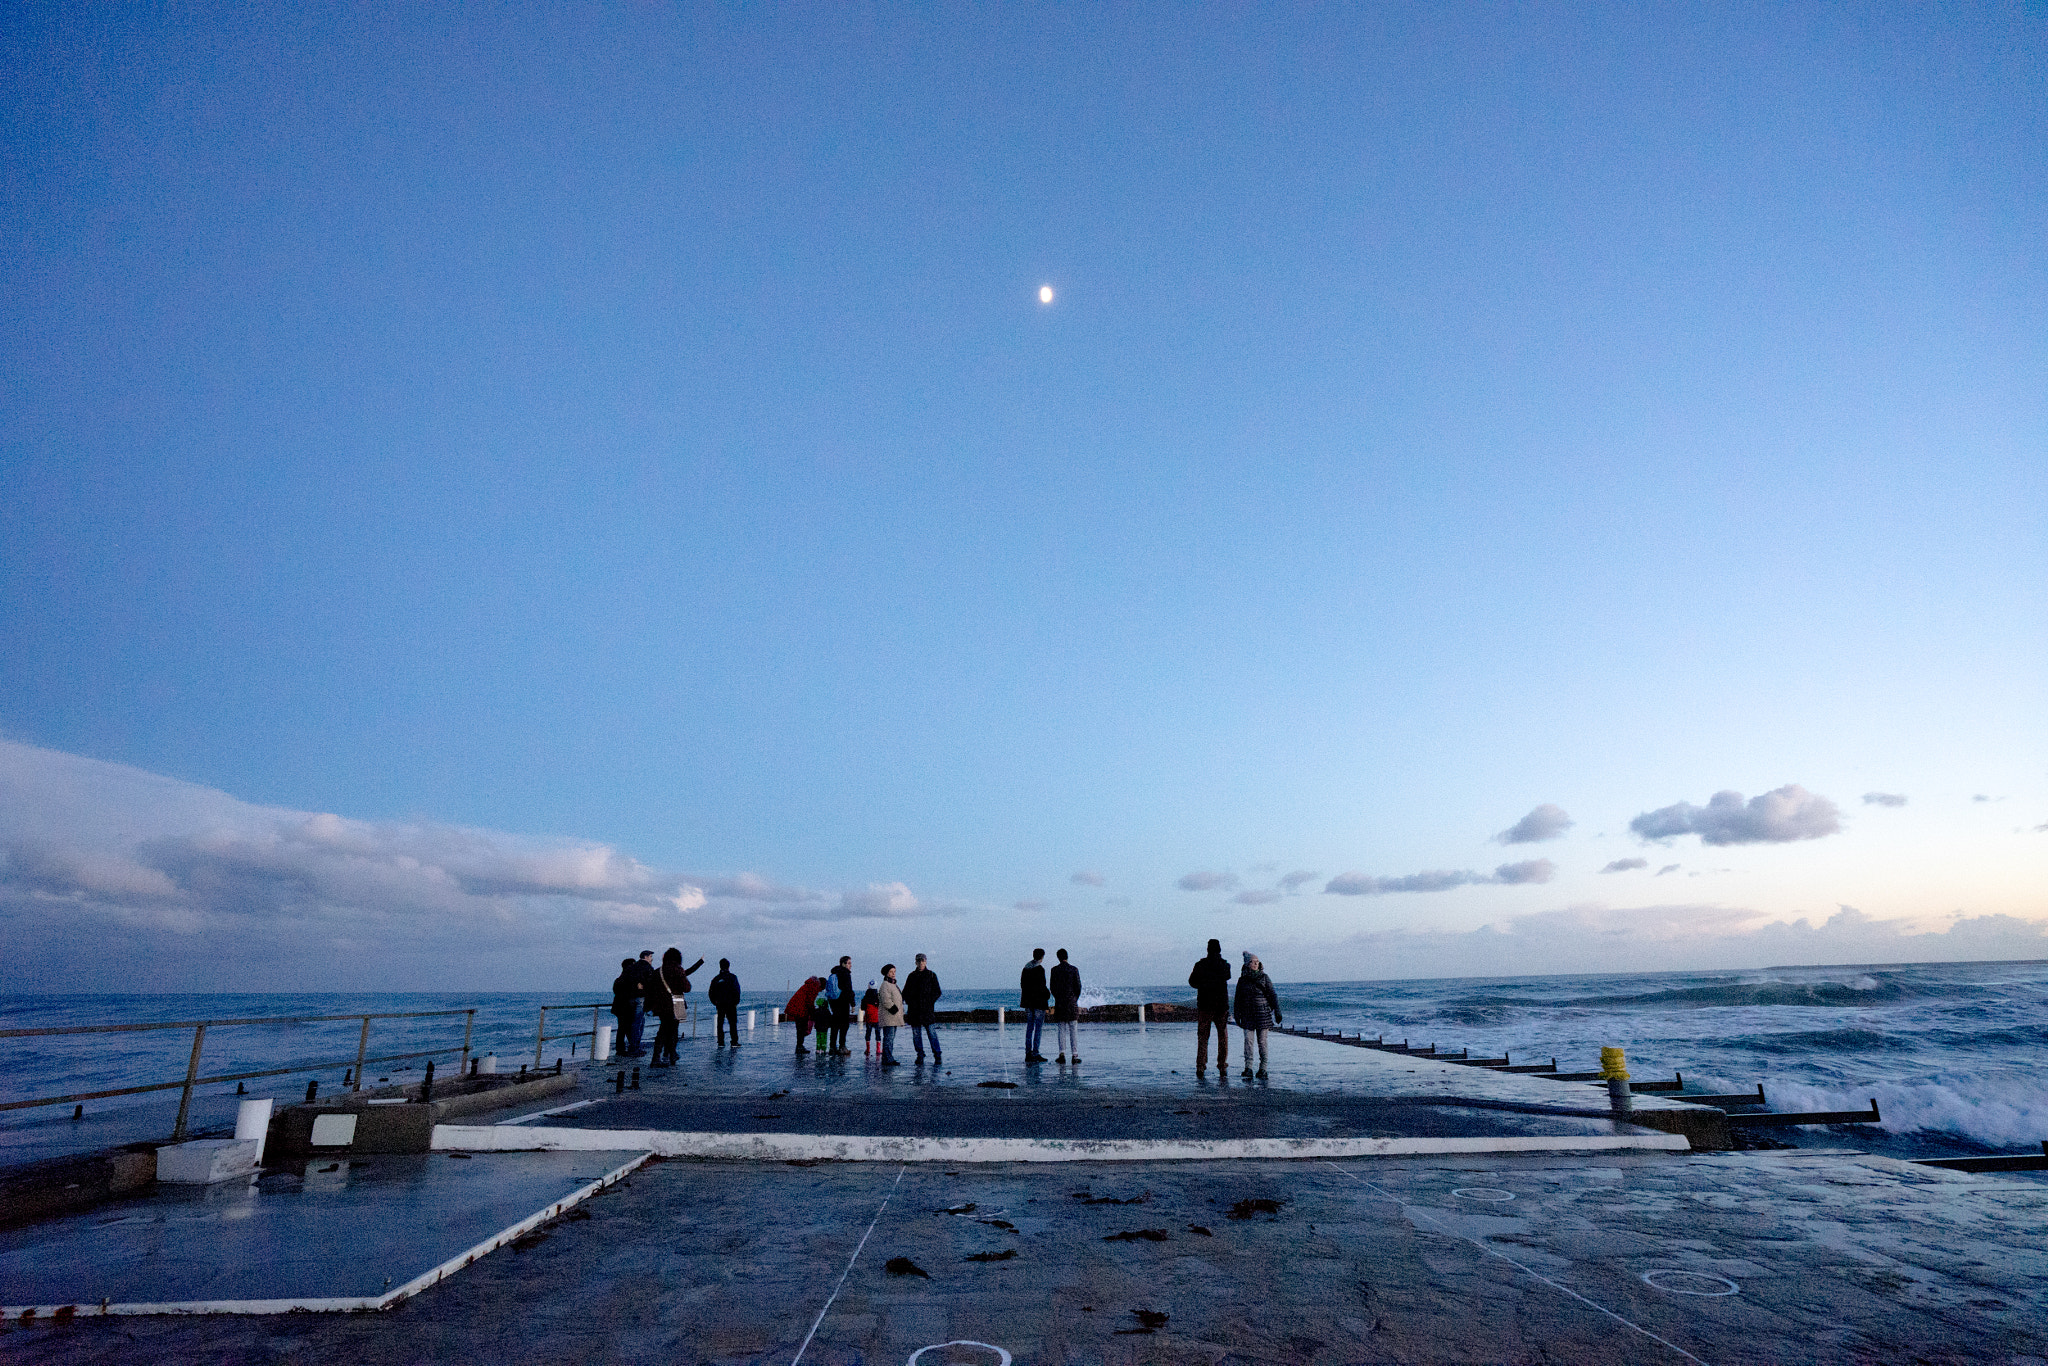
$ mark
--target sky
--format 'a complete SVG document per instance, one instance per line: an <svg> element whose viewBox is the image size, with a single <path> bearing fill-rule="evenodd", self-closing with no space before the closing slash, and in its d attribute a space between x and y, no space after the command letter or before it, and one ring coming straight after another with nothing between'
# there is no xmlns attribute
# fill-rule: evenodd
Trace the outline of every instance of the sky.
<svg viewBox="0 0 2048 1366"><path fill-rule="evenodd" d="M924 949L962 986L1005 983L1033 946L1067 946L1095 983L1177 982L1212 934L1286 981L2048 956L2048 21L2041 6L1076 6L140 7L17 4L0 19L0 949L16 986L101 984L109 946L138 990L591 989L625 953L674 943L772 984L850 953L866 968Z"/></svg>

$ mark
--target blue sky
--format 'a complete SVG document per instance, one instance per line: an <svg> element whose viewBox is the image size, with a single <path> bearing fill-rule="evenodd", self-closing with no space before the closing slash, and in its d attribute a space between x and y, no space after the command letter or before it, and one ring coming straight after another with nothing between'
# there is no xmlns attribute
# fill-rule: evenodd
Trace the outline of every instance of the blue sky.
<svg viewBox="0 0 2048 1366"><path fill-rule="evenodd" d="M1820 940L1817 957L2048 956L2048 21L2039 7L670 7L562 11L12 7L1 25L0 908L9 958L63 976L67 946L113 927L148 944L160 985L293 985L347 943L352 985L572 986L641 940L724 946L775 978L846 950L875 961L929 942L969 980L1004 980L1029 942L1071 942L1104 980L1159 980L1211 934L1260 950L1280 978L1770 962L1769 926L1878 923L1897 941ZM1795 786L1818 800L1732 844L1630 832L1645 812ZM1330 881L1471 872L1444 890L1344 896ZM1554 839L1505 846L1492 838L1543 803L1570 813ZM405 881L426 868L462 894L448 905ZM527 871L461 861L481 841Z"/></svg>

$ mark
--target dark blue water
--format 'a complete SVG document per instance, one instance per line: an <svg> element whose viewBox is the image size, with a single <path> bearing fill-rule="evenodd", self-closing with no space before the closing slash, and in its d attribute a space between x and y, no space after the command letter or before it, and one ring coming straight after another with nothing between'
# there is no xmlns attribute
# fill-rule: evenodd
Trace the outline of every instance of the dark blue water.
<svg viewBox="0 0 2048 1366"><path fill-rule="evenodd" d="M1622 1046L1638 1079L1683 1071L1688 1084L1732 1092L1764 1085L1775 1109L1851 1109L1877 1099L1886 1121L1871 1146L1903 1156L2034 1148L2048 1133L2048 961L1772 969L1752 972L1626 974L1510 979L1281 983L1287 1021L1536 1062L1555 1056L1566 1070L1592 1069L1602 1045ZM472 1051L498 1053L508 1070L533 1059L538 1008L608 999L608 990L563 993L0 996L0 1028L475 1007ZM0 1101L181 1078L193 1044L191 1030L6 1040ZM324 1071L264 1082L258 1094L298 1093L312 1076L333 1087L356 1055L360 1022L219 1027L208 1030L202 1074L328 1063ZM465 1016L375 1021L369 1055L461 1046ZM1088 1001L1186 1000L1186 987L1134 984L1091 991ZM10 1131L68 1120L66 1108L0 1112L0 1147ZM1013 991L951 989L943 1005L950 1008L1015 1004ZM175 1095L90 1102L94 1116L126 1106L176 1104ZM588 1008L550 1015L549 1033L590 1028ZM370 1079L417 1077L418 1059L373 1066ZM744 1008L766 1011L787 997L781 990L750 994ZM1792 1130L1803 1141L1843 1142L1842 1133ZM542 1049L545 1063L576 1044L564 1038ZM215 1107L235 1088L216 1086Z"/></svg>

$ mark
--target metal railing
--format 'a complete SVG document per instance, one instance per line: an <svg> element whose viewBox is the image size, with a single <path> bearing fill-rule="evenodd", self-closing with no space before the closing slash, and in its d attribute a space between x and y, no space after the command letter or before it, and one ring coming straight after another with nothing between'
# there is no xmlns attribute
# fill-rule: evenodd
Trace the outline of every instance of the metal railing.
<svg viewBox="0 0 2048 1366"><path fill-rule="evenodd" d="M380 1019L407 1019L459 1015L466 1017L458 1070L466 1070L472 1039L476 1007L433 1011L357 1013L335 1015L223 1019L0 1030L0 1038L16 1038L192 1029L194 1033L188 1066L182 1080L0 1103L0 1112L176 1089L182 1092L171 1141L182 1141L186 1136L193 1090L198 1086L323 1070L349 1065L341 1060L201 1077L198 1072L208 1028L248 1025L298 1024L361 1020L361 1029L352 1075L352 1090L361 1090L365 1065L441 1055L459 1050L451 1047L372 1057L366 1055L371 1023Z"/></svg>
<svg viewBox="0 0 2048 1366"><path fill-rule="evenodd" d="M610 1002L542 1006L538 1014L533 1068L537 1073L542 1066L545 1042L563 1039L590 1039L593 1059L601 1013L610 1009ZM546 1016L551 1011L564 1011L589 1009L593 1012L590 1028L549 1035L546 1031ZM697 1038L697 1007L695 1001L690 1001L679 1019L679 1023L687 1028L688 1037Z"/></svg>

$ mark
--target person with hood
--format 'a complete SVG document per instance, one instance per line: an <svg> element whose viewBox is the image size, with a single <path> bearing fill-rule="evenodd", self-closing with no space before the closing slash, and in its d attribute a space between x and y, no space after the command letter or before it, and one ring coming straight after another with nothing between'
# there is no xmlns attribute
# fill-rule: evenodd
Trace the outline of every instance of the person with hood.
<svg viewBox="0 0 2048 1366"><path fill-rule="evenodd" d="M794 1024L797 1030L795 1053L799 1055L808 1054L806 1040L811 1032L814 1004L823 986L822 980L814 976L808 978L789 999L781 1015Z"/></svg>
<svg viewBox="0 0 2048 1366"><path fill-rule="evenodd" d="M1217 1064L1220 1075L1227 1075L1228 1031L1231 1019L1230 966L1222 954L1219 940L1213 938L1208 941L1208 954L1195 965L1188 978L1188 984L1197 990L1196 1004L1198 1036L1196 1077L1205 1076L1209 1035L1213 1026L1217 1037Z"/></svg>
<svg viewBox="0 0 2048 1366"><path fill-rule="evenodd" d="M873 1053L880 1041L880 1007L881 997L876 980L872 978L860 1002L861 1017L864 1025L864 1055Z"/></svg>
<svg viewBox="0 0 2048 1366"><path fill-rule="evenodd" d="M900 1061L894 1055L894 1040L904 1018L904 1000L895 978L895 964L884 965L878 996L877 1014L881 1033L881 1065L885 1067L900 1066Z"/></svg>
<svg viewBox="0 0 2048 1366"><path fill-rule="evenodd" d="M1025 1038L1025 1062L1030 1063L1046 1061L1039 1049L1043 1025L1050 998L1047 976L1043 963L1045 952L1041 947L1033 950L1032 960L1020 972L1020 1004L1026 1015Z"/></svg>
<svg viewBox="0 0 2048 1366"><path fill-rule="evenodd" d="M719 965L720 971L712 980L707 989L707 997L716 1011L716 1046L725 1047L727 1031L729 1025L731 1046L736 1048L740 1043L737 1016L737 1009L742 993L738 979L730 970L729 959L721 958Z"/></svg>
<svg viewBox="0 0 2048 1366"><path fill-rule="evenodd" d="M633 1024L636 1016L644 1005L635 958L626 958L621 960L621 971L612 984L612 1000L610 1010L616 1020L617 1051L620 1056L630 1056Z"/></svg>
<svg viewBox="0 0 2048 1366"><path fill-rule="evenodd" d="M830 975L837 990L833 993L833 1019L831 1039L831 1052L838 1056L850 1056L848 1041L856 1000L856 993L852 978L851 956L842 956Z"/></svg>
<svg viewBox="0 0 2048 1366"><path fill-rule="evenodd" d="M1062 947L1055 952L1059 963L1051 970L1049 981L1059 1052L1055 1060L1059 1065L1071 1062L1077 1066L1080 1062L1077 1037L1078 999L1083 988L1078 968L1068 961L1068 951Z"/></svg>
<svg viewBox="0 0 2048 1366"><path fill-rule="evenodd" d="M1267 1044L1271 1028L1282 1021L1281 1009L1271 980L1264 971L1260 958L1245 950L1235 998L1235 1015L1237 1023L1244 1031L1244 1064L1242 1076L1253 1077L1252 1054L1255 1043L1258 1051L1257 1079L1267 1077Z"/></svg>
<svg viewBox="0 0 2048 1366"><path fill-rule="evenodd" d="M940 1046L935 1030L935 1006L943 993L936 975L927 965L927 955L919 953L915 955L915 968L903 985L906 1020L911 1028L917 1063L923 1064L925 1041L929 1038L934 1065L942 1065Z"/></svg>

